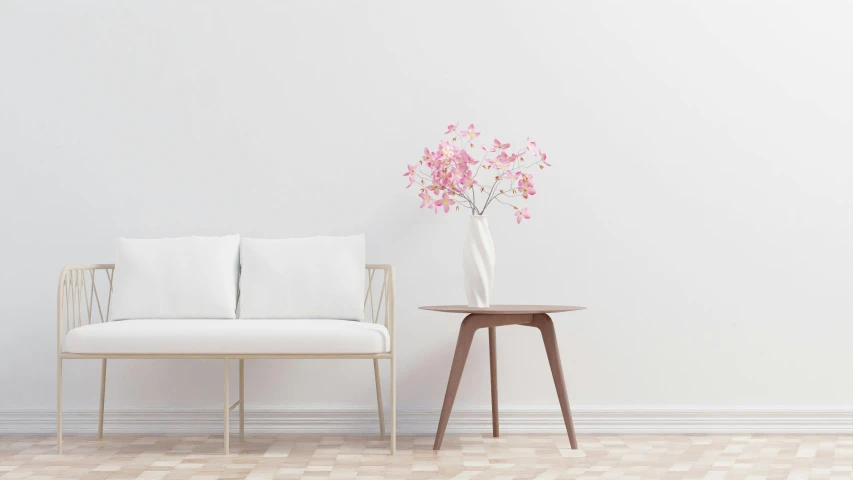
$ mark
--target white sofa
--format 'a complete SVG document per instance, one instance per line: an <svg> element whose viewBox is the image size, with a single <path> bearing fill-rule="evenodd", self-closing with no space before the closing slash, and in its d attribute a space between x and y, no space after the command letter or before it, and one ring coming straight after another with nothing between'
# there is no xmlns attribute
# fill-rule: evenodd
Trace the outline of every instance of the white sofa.
<svg viewBox="0 0 853 480"><path fill-rule="evenodd" d="M378 360L390 360L391 376L390 453L396 452L396 418L394 308L394 271L391 265L363 263L363 237L317 237L310 239L273 241L236 238L242 252L233 255L233 237L190 237L143 241L119 239L117 264L71 265L61 270L57 299L57 449L62 453L62 360L101 359L101 375L98 437L103 435L107 359L223 359L224 454L229 452L229 413L239 406L239 434L242 439L245 427L244 363L248 359L369 359L373 361L381 437L386 437ZM238 400L232 404L229 399L229 360L239 360ZM355 262L360 260L361 283L353 274Z"/></svg>

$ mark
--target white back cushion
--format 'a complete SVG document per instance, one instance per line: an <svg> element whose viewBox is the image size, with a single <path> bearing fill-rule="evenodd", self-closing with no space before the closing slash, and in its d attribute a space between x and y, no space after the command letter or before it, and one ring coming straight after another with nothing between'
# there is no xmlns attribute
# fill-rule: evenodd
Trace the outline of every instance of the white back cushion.
<svg viewBox="0 0 853 480"><path fill-rule="evenodd" d="M240 238L238 234L220 237L188 237L164 239L135 239L119 238L117 242L117 253L109 320L135 319L182 318L215 318L232 319L236 318Z"/></svg>
<svg viewBox="0 0 853 480"><path fill-rule="evenodd" d="M286 319L290 318L362 320L365 283L365 244L363 234L344 237L319 237L287 239L259 239L243 238L241 248L241 267L239 313L239 318L263 318Z"/></svg>

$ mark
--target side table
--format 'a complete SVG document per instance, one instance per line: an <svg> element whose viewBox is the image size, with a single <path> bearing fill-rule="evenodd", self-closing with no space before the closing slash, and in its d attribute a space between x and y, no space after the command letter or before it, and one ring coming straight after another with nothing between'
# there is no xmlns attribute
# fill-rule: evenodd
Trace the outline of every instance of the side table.
<svg viewBox="0 0 853 480"><path fill-rule="evenodd" d="M457 391L475 332L482 328L488 328L489 334L493 436L499 437L496 358L496 327L511 325L522 325L534 327L540 330L559 400L563 417L572 449L577 449L577 442L572 420L553 323L549 314L554 313L582 310L586 307L547 305L494 305L484 308L477 308L460 305L448 305L444 306L423 306L419 309L449 313L464 313L468 314L461 324L447 388L434 444L434 450L440 449Z"/></svg>

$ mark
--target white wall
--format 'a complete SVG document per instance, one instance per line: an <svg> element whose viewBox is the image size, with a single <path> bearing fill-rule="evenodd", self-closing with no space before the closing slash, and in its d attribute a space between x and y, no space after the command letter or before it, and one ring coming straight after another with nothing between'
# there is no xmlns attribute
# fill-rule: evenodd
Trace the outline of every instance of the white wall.
<svg viewBox="0 0 853 480"><path fill-rule="evenodd" d="M495 302L584 304L588 311L555 316L571 400L576 407L768 407L849 408L853 403L853 48L850 2L485 2L99 2L0 2L0 194L4 267L0 285L0 409L53 409L55 386L55 286L63 264L114 261L114 238L234 233L270 237L366 232L369 261L394 263L398 269L400 409L437 409L441 403L460 317L418 311L418 305L463 302L460 261L466 214L436 215L419 209L415 191L405 189L404 169L454 121L474 122L488 139L538 140L556 167L541 174L529 224L517 226L508 210L493 209L490 220L498 254ZM375 403L370 363L257 362L247 364L247 392L254 406L370 407ZM128 361L111 363L108 404L111 408L220 406L219 362ZM509 408L556 407L556 396L537 333L519 327L498 332L501 402ZM486 336L476 339L457 400L461 409L488 406ZM92 409L97 403L98 363L70 362L66 368L66 403L69 409Z"/></svg>

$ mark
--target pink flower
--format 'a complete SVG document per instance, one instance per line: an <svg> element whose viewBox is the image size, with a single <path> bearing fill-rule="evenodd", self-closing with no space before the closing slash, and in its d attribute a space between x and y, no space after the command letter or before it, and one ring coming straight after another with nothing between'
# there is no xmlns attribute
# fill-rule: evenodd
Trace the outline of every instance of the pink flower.
<svg viewBox="0 0 853 480"><path fill-rule="evenodd" d="M501 143L498 139L494 139L493 144L493 146L487 149L490 152L494 152L498 150L510 148L510 144L508 143ZM486 148L484 145L483 147L484 151Z"/></svg>
<svg viewBox="0 0 853 480"><path fill-rule="evenodd" d="M551 164L546 161L547 156L546 153L545 153L540 150L539 151L539 155L541 159L542 163L543 163L548 166L551 166Z"/></svg>
<svg viewBox="0 0 853 480"><path fill-rule="evenodd" d="M516 210L515 214L517 221L519 225L522 221L522 219L530 219L531 217L527 212L528 208L524 206L524 208Z"/></svg>
<svg viewBox="0 0 853 480"><path fill-rule="evenodd" d="M478 137L480 134L480 132L476 132L473 124L470 124L467 130L460 131L461 135L465 136L471 139Z"/></svg>
<svg viewBox="0 0 853 480"><path fill-rule="evenodd" d="M422 200L420 207L421 208L428 206L432 203L432 199L429 194L427 190L423 190L419 195L419 196Z"/></svg>
<svg viewBox="0 0 853 480"><path fill-rule="evenodd" d="M523 174L520 172L515 172L507 171L504 173L504 177L508 179L513 180L517 179Z"/></svg>
<svg viewBox="0 0 853 480"><path fill-rule="evenodd" d="M458 122L454 125L449 125L447 126L447 130L444 134L448 134L456 130L458 126L459 122Z"/></svg>
<svg viewBox="0 0 853 480"><path fill-rule="evenodd" d="M442 194L442 197L435 202L436 212L437 213L438 208L443 207L445 213L449 212L450 206L455 205L456 202L448 197L446 192Z"/></svg>
<svg viewBox="0 0 853 480"><path fill-rule="evenodd" d="M520 178L518 182L518 186L527 185L531 187L533 186L533 179L535 178L535 174L520 172Z"/></svg>
<svg viewBox="0 0 853 480"><path fill-rule="evenodd" d="M408 169L408 171L402 175L409 177L410 182L408 186L405 188L409 188L413 183L415 179L415 176L417 167L417 163L412 165L407 165Z"/></svg>
<svg viewBox="0 0 853 480"><path fill-rule="evenodd" d="M514 161L514 156L510 156L505 153L507 152L502 152L491 159L487 159L483 162L490 168L493 167L497 169L501 169L505 168Z"/></svg>
<svg viewBox="0 0 853 480"><path fill-rule="evenodd" d="M439 147L439 152L442 156L446 157L450 157L455 156L457 150L456 146L449 142L445 141L441 141Z"/></svg>
<svg viewBox="0 0 853 480"><path fill-rule="evenodd" d="M536 155L536 149L537 147L536 142L530 141L529 136L527 139L527 149L535 155Z"/></svg>
<svg viewBox="0 0 853 480"><path fill-rule="evenodd" d="M496 168L500 169L505 167L511 164L515 161L516 157L514 154L510 156L506 152L502 152L493 159L493 163Z"/></svg>
<svg viewBox="0 0 853 480"><path fill-rule="evenodd" d="M467 153L467 151L462 150L460 153L460 160L464 161L467 164L477 164L479 162L476 160ZM467 165L466 166L465 168L467 168Z"/></svg>
<svg viewBox="0 0 853 480"><path fill-rule="evenodd" d="M474 185L477 185L477 181L475 180L470 176L465 175L461 180L460 183L463 189L473 188Z"/></svg>
<svg viewBox="0 0 853 480"><path fill-rule="evenodd" d="M525 184L527 183L520 185L518 189L519 191L525 199L529 198L529 196L535 195L536 191L531 184Z"/></svg>

